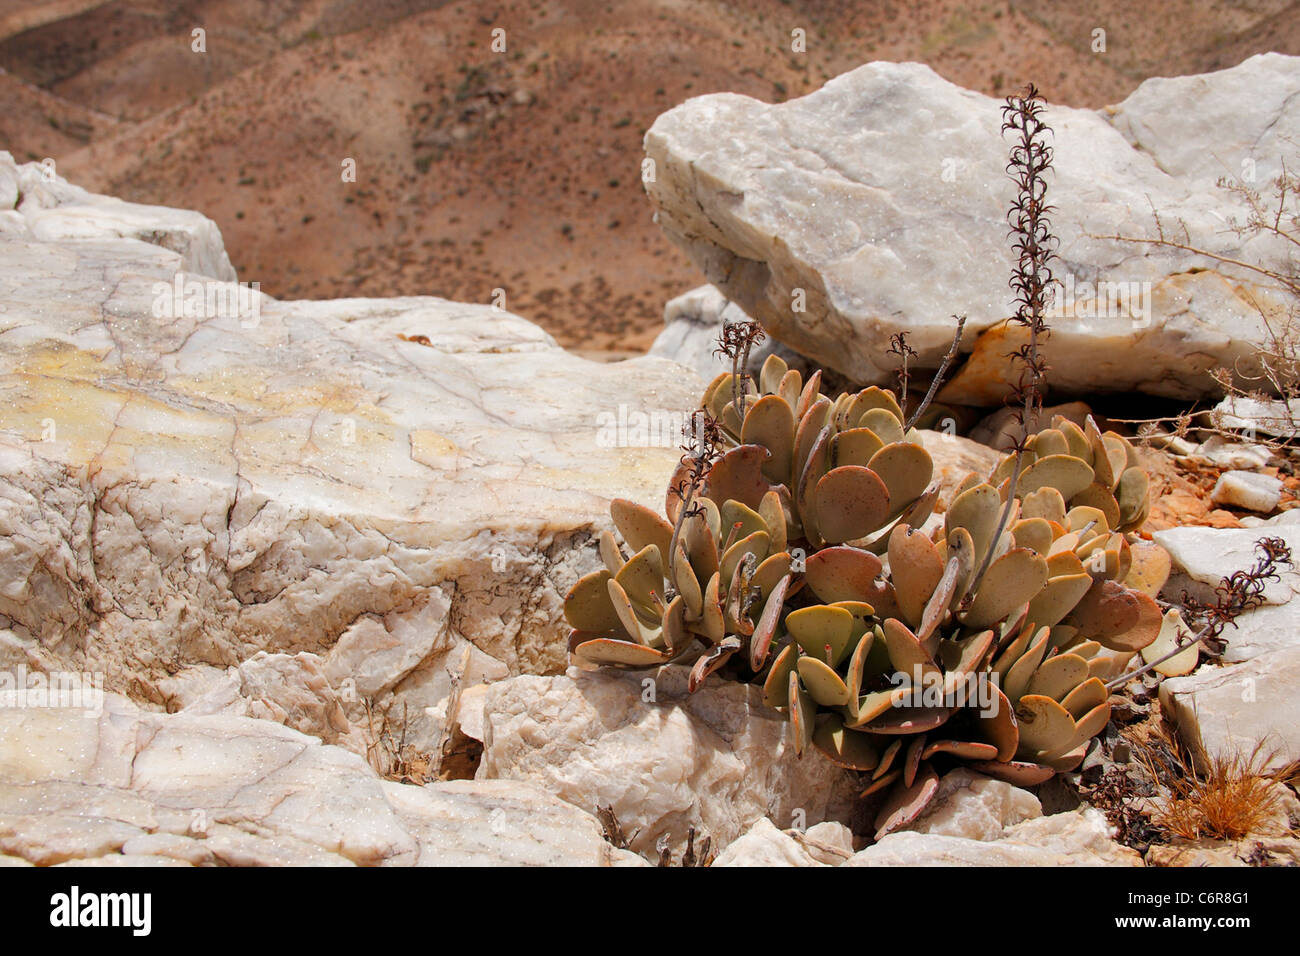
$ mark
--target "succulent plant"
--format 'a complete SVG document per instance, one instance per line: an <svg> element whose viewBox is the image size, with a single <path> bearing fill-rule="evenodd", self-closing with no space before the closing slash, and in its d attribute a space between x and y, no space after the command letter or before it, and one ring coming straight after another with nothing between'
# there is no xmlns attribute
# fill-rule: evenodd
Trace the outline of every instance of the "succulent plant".
<svg viewBox="0 0 1300 956"><path fill-rule="evenodd" d="M736 500L725 499L720 506L707 496L699 499L676 539L677 561L669 563L662 559L674 544L674 527L649 509L625 499L616 499L611 506L612 519L631 552L630 557L610 532L600 535L599 548L605 567L580 578L566 596L564 614L573 630L568 644L575 664L588 669L601 666L632 668L656 667L681 658L694 649L705 648L690 681L692 688L744 646L764 618L753 619L771 603L773 616L783 603L790 580L791 558L785 547L786 520L775 491L761 499L757 511Z"/></svg>
<svg viewBox="0 0 1300 956"><path fill-rule="evenodd" d="M1106 651L1129 655L1155 641L1163 615L1150 595L1122 583L1131 568L1128 538L1111 528L1106 512L1091 504L1065 505L1078 499L1078 469L1036 472L1011 510L1015 519L997 542L993 541L1009 482L998 488L971 475L959 486L934 539L900 522L888 535L888 573L877 555L846 545L822 549L807 559L803 582L817 602L789 612L770 649L751 644L755 671L767 649L776 653L764 681L764 700L790 714L796 752L812 746L841 766L871 774L864 795L892 786L877 818L878 836L907 823L923 810L938 783L930 761L964 759L986 774L1022 784L1039 783L1080 763L1088 743L1109 720L1108 694L1102 679L1114 664ZM992 550L988 570L978 583L972 577ZM1145 513L1146 500L1132 503L1133 521Z"/></svg>
<svg viewBox="0 0 1300 956"><path fill-rule="evenodd" d="M821 375L817 371L805 385L798 370L790 370L778 356L769 356L761 369L757 394L747 376L738 384L732 374L722 373L707 387L703 401L730 444L708 475L705 494L716 502L731 498L756 509L765 494L776 491L787 519L787 540L805 542L812 548L851 541L864 542L901 519L918 525L929 515L938 494L930 485L934 465L915 430L905 433L903 413L893 393L875 386L831 400L820 393ZM666 509L669 519L675 519L679 502L670 494ZM883 535L873 543L883 548Z"/></svg>
<svg viewBox="0 0 1300 956"><path fill-rule="evenodd" d="M700 472L698 497L679 493L689 458L675 476L664 517L628 500L616 500L610 510L623 545L606 531L598 547L606 567L579 580L565 600L572 658L579 667L653 668L671 662L692 663L691 690L715 672L762 684L764 702L788 714L796 753L816 750L840 766L864 773L864 797L885 790L876 823L879 836L916 818L937 790L938 768L958 760L999 779L1031 786L1078 765L1111 712L1104 680L1115 664L1155 641L1164 622L1159 607L1145 589L1125 583L1135 572L1130 538L1148 512L1148 480L1127 440L1088 421L1082 428L1060 417L1025 443L1014 500L1007 502L1014 455L1003 458L986 481L972 474L958 485L942 519L927 523L937 499L931 460L916 431L904 432L902 413L892 393L875 387L830 399L820 394L820 374L805 383L778 358L769 357L755 383L724 373L709 385L702 404L721 425L721 453Z"/></svg>
<svg viewBox="0 0 1300 956"><path fill-rule="evenodd" d="M1061 496L1067 509L1091 508L1104 514L1108 528L1119 533L1137 530L1145 520L1149 509L1149 478L1139 464L1135 450L1125 438L1114 432L1101 433L1089 415L1083 428L1058 415L1050 426L1029 438L1024 455L1023 469L1017 485L1017 497L1023 500L1039 489L1051 488ZM1009 480L1014 462L1013 456L1006 456L989 480L996 485Z"/></svg>

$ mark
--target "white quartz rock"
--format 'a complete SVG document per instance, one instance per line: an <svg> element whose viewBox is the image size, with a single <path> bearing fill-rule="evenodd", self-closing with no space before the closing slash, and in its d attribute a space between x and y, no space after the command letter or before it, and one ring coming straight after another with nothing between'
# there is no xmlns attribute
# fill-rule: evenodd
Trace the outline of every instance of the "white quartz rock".
<svg viewBox="0 0 1300 956"><path fill-rule="evenodd" d="M723 326L751 321L751 317L712 286L704 285L669 300L664 309L664 330L656 337L649 354L673 360L691 368L707 382L721 373L731 371L731 358L718 352L719 336ZM799 370L806 380L812 369L808 360L770 337L766 337L751 347L748 368L755 375L769 355L776 354L791 368Z"/></svg>
<svg viewBox="0 0 1300 956"><path fill-rule="evenodd" d="M1221 474L1210 497L1213 503L1268 514L1277 508L1281 498L1282 482L1277 477L1246 471L1229 470Z"/></svg>
<svg viewBox="0 0 1300 956"><path fill-rule="evenodd" d="M779 829L765 817L759 819L748 831L726 847L713 862L713 867L778 866L812 867L829 865L817 859L798 841L788 833Z"/></svg>
<svg viewBox="0 0 1300 956"><path fill-rule="evenodd" d="M964 768L958 768L943 776L933 800L922 816L905 828L914 832L986 841L1000 839L1008 827L1042 815L1042 808L1038 798L1028 791L1004 782L992 779Z"/></svg>
<svg viewBox="0 0 1300 956"><path fill-rule="evenodd" d="M1300 758L1300 695L1295 692L1300 683L1300 643L1295 642L1293 630L1291 644L1261 653L1242 663L1229 666L1204 665L1192 675L1163 681L1159 693L1162 711L1176 725L1180 736L1202 766L1214 757L1251 759L1255 755L1260 764L1275 768ZM1225 634L1232 645L1231 628Z"/></svg>
<svg viewBox="0 0 1300 956"><path fill-rule="evenodd" d="M1007 142L1000 130L1002 102L948 83L923 64L874 62L837 77L807 96L774 105L729 92L693 98L657 118L644 140L655 174L646 187L662 229L702 270L706 278L784 344L855 381L884 383L894 376L889 336L905 329L922 369L937 367L953 336L952 314L966 313L965 360L939 398L967 404L995 404L1007 394L1007 356L1021 340L999 324L1014 311L1007 282L1012 266L1005 214L1015 189L1006 176ZM1118 107L1101 111L1050 106L1044 117L1054 131L1055 164L1049 192L1060 255L1055 274L1063 283L1049 319L1054 331L1044 348L1053 387L1079 394L1133 390L1190 399L1217 391L1211 369L1248 369L1255 346L1269 338L1255 302L1267 311L1283 307L1279 292L1190 252L1105 238L1114 234L1147 240L1157 235L1153 206L1165 221L1185 224L1189 243L1232 258L1288 269L1286 243L1266 237L1239 238L1223 222L1244 216L1244 203L1205 180L1211 165L1234 172L1248 162L1272 176L1284 142L1300 139L1300 58L1272 54L1253 57L1231 70L1173 81L1150 80ZM1212 101L1213 131L1202 130L1201 102Z"/></svg>
<svg viewBox="0 0 1300 956"><path fill-rule="evenodd" d="M555 677L521 676L488 685L482 697L484 752L477 779L510 779L530 781L588 812L610 805L637 852L653 856L657 841L665 836L678 856L684 847L688 825L712 839L715 850L724 848L764 816L787 826L810 827L825 820L846 821L857 790L850 774L811 753L798 760L790 745L785 717L764 706L758 686L712 679L691 695L686 690L687 667L672 666L642 673L577 672Z"/></svg>
<svg viewBox="0 0 1300 956"><path fill-rule="evenodd" d="M0 157L0 166L22 182L24 232L0 231L0 396L0 627L30 635L22 647L4 641L0 654L103 673L108 683L152 704L170 701L177 670L202 666L221 673L255 656L312 654L353 726L364 724L364 700L408 714L408 742L427 749L442 729L426 715L458 677L471 682L523 672L557 672L566 666L562 596L578 577L599 565L592 536L610 526L608 500L621 496L661 509L679 437L626 428L632 412L670 423L695 407L704 384L687 369L655 357L604 365L568 355L540 328L506 311L426 297L281 303L266 296L188 300L186 289L226 293L234 287L199 275L193 257L217 257L220 236L205 236L198 216L98 198Z"/></svg>
<svg viewBox="0 0 1300 956"><path fill-rule="evenodd" d="M198 212L125 202L113 197L94 194L69 183L57 175L56 168L36 162L16 164L9 152L0 151L0 209L14 209L18 194L23 197L17 208L25 231L38 241L54 243L114 239L132 240L160 246L179 254L183 271L232 282L237 278L226 252L218 226Z"/></svg>
<svg viewBox="0 0 1300 956"><path fill-rule="evenodd" d="M972 839L960 836L906 831L892 833L857 854L844 865L851 866L1142 866L1142 858L1137 852L1115 842L1109 825L1100 810L1089 807L1076 811L1032 818L1009 828L996 840Z"/></svg>
<svg viewBox="0 0 1300 956"><path fill-rule="evenodd" d="M381 780L361 757L270 721L220 715L144 713L119 696L108 695L98 716L67 709L0 708L0 855L44 866L65 863L111 865L179 862L206 865L642 865L642 859L605 843L595 818L527 783L507 781L459 781L416 787Z"/></svg>
<svg viewBox="0 0 1300 956"><path fill-rule="evenodd" d="M1300 525L1292 523L1278 523L1267 527L1222 529L1201 527L1176 527L1153 533L1154 540L1169 552L1174 568L1202 587L1212 590L1225 577L1239 570L1249 570L1259 558L1258 542L1267 537L1281 538L1292 550L1293 554L1300 556ZM1300 571L1283 566L1278 569L1278 580L1266 582L1262 596L1267 604L1284 604L1300 593Z"/></svg>

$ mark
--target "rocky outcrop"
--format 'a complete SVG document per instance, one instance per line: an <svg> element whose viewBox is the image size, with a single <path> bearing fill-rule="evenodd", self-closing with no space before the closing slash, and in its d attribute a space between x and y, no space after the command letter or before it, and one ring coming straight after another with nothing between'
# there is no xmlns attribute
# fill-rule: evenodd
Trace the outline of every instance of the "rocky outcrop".
<svg viewBox="0 0 1300 956"><path fill-rule="evenodd" d="M334 705L355 725L367 699L409 713L408 742L427 748L440 732L424 712L446 694L469 651L467 680L564 669L562 594L598 561L590 535L607 526L608 500L617 495L662 507L664 482L677 458L675 424L697 402L702 383L682 367L654 357L603 365L569 355L539 328L505 311L431 298L281 302L235 282L214 224L202 216L95 197L1 155L0 260L0 389L6 408L0 439L0 665L95 672L139 702L176 708L198 699L257 654L315 656L309 686L326 693L318 706L256 706L257 714L285 713L290 725L347 736Z"/></svg>
<svg viewBox="0 0 1300 956"><path fill-rule="evenodd" d="M789 826L808 827L824 821L847 820L856 789L852 775L813 755L798 760L790 743L785 718L762 704L759 687L735 682L708 682L692 695L686 692L687 667L672 666L642 673L578 673L552 677L520 676L487 686L481 697L483 755L477 778L527 781L590 813L603 806L611 806L634 850L650 855L661 838L680 854L691 826L722 849L765 816Z"/></svg>
<svg viewBox="0 0 1300 956"><path fill-rule="evenodd" d="M966 314L965 362L939 396L942 401L995 405L1006 393L1007 356L1019 341L1001 322L1013 311L1007 280L1012 265L1004 216L1012 198L998 101L949 84L924 65L878 62L837 77L810 95L773 106L730 92L692 99L659 117L644 141L655 175L646 185L663 231L701 267L709 281L784 344L858 382L884 382L892 376L888 337L905 329L923 367L936 368L953 336L952 314ZM1278 293L1210 260L1179 250L1106 238L1115 235L1150 240L1158 235L1153 210L1168 224L1184 223L1190 244L1239 260L1285 267L1288 251L1280 240L1235 235L1224 222L1245 217L1238 199L1213 185L1216 176L1239 175L1260 188L1276 175L1300 133L1300 58L1268 54L1221 73L1147 82L1121 105L1101 111L1051 107L1045 117L1054 130L1055 166L1049 197L1060 242L1056 274L1062 281L1046 353L1053 392L1139 391L1187 399L1216 391L1209 370L1247 368L1255 345L1268 336L1256 306L1278 308Z"/></svg>
<svg viewBox="0 0 1300 956"><path fill-rule="evenodd" d="M1201 766L1207 766L1213 758L1240 759L1248 764L1275 769L1300 759L1300 696L1295 691L1300 682L1300 646L1293 644L1231 666L1205 665L1191 675L1166 681L1159 686L1162 710L1173 720L1184 743Z"/></svg>
<svg viewBox="0 0 1300 956"><path fill-rule="evenodd" d="M360 756L268 721L239 717L144 713L122 698L108 694L97 714L80 709L0 708L0 859L39 865L642 865L642 859L605 843L596 819L528 784L460 781L416 787L381 780Z"/></svg>
<svg viewBox="0 0 1300 956"><path fill-rule="evenodd" d="M1170 555L1173 572L1164 592L1172 600L1178 599L1185 590L1202 600L1214 601L1214 590L1229 575L1252 568L1260 557L1256 544L1264 538L1280 538L1300 559L1300 514L1288 512L1276 519L1248 528L1221 529L1198 527L1173 528L1155 532L1154 538ZM1223 659L1228 662L1242 662L1279 649L1300 647L1300 571L1282 565L1277 568L1277 579L1263 582L1262 605L1239 615L1233 627L1226 628L1222 635L1227 644Z"/></svg>
<svg viewBox="0 0 1300 956"><path fill-rule="evenodd" d="M62 180L49 162L17 165L9 153L0 150L0 235L39 243L88 242L127 239L168 250L179 255L180 270L232 283L236 278L216 224L198 212L131 203L112 197L95 194Z"/></svg>

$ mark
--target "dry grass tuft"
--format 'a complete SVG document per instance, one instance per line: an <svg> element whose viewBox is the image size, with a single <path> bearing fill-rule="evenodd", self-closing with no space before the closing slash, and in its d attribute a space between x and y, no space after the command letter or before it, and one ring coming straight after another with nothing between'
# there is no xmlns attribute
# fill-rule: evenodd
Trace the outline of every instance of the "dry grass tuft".
<svg viewBox="0 0 1300 956"><path fill-rule="evenodd" d="M1151 748L1145 748L1139 757L1148 773L1170 791L1154 808L1151 817L1153 823L1188 841L1203 839L1235 841L1260 832L1273 817L1278 804L1277 773L1265 769L1271 755L1259 744L1248 754L1238 752L1215 755L1204 772L1198 771L1186 750L1173 741L1165 740L1158 757Z"/></svg>

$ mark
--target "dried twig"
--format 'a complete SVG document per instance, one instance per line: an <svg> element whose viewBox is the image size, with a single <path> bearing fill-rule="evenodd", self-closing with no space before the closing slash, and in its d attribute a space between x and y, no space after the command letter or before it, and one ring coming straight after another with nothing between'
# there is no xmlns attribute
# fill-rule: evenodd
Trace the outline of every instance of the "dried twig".
<svg viewBox="0 0 1300 956"><path fill-rule="evenodd" d="M927 392L922 401L907 420L904 429L905 433L913 427L932 402L946 376L947 372L959 349L967 316L965 314L958 316L953 316L957 323L952 344L936 372Z"/></svg>
<svg viewBox="0 0 1300 956"><path fill-rule="evenodd" d="M1202 623L1200 629L1187 641L1178 640L1174 649L1161 657L1112 680L1105 685L1107 690L1113 690L1146 673L1181 653L1190 646L1204 640L1218 638L1227 625L1234 625L1238 615L1264 604L1263 592L1268 582L1280 580L1279 564L1293 566L1290 548L1282 538L1266 537L1255 542L1260 555L1251 568L1237 571L1223 578L1216 590L1216 600L1211 603L1202 602L1185 592L1182 597L1184 610L1191 622Z"/></svg>

